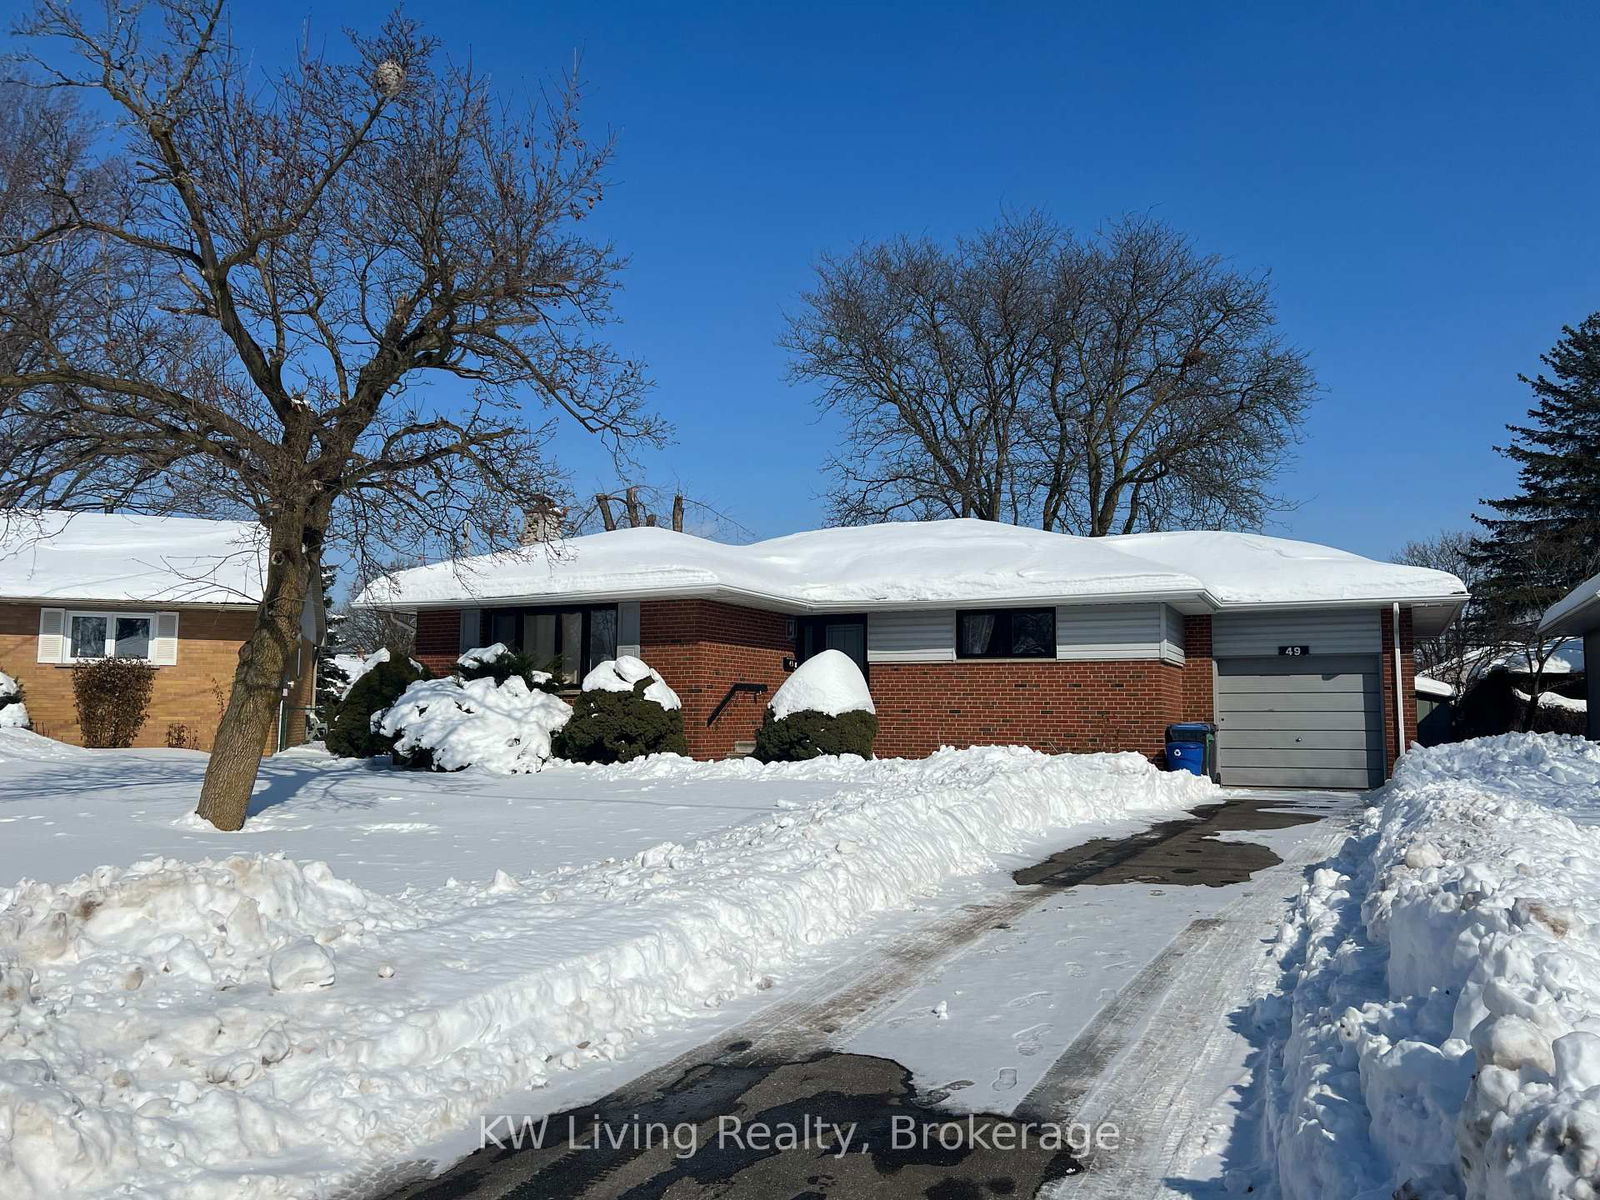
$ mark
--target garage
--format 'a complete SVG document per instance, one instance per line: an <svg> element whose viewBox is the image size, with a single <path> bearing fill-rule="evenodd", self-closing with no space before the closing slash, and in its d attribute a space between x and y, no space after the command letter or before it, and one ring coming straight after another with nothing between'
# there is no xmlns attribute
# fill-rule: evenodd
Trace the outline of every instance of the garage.
<svg viewBox="0 0 1600 1200"><path fill-rule="evenodd" d="M1238 786L1344 788L1367 788L1382 783L1384 758L1380 662L1375 654L1218 658L1216 668L1217 751L1222 784Z"/></svg>

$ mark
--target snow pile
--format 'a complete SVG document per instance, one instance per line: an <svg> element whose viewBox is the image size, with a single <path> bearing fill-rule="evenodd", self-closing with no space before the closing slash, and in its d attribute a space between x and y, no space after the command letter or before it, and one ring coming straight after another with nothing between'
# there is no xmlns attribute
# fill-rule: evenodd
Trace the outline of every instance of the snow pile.
<svg viewBox="0 0 1600 1200"><path fill-rule="evenodd" d="M671 842L581 868L378 898L333 877L325 866L254 857L191 865L149 861L125 871L104 868L60 888L30 882L0 896L0 1194L18 1200L131 1188L157 1200L267 1197L356 1188L430 1139L466 1123L504 1092L619 1054L659 1026L766 987L822 945L848 936L878 914L936 893L954 878L997 869L1075 824L1170 814L1212 797L1214 788L1194 775L1158 772L1135 754L1051 757L1015 747L943 752L916 762L789 764L774 774L839 779L828 798L679 844ZM647 761L641 779L663 769Z"/></svg>
<svg viewBox="0 0 1600 1200"><path fill-rule="evenodd" d="M1284 993L1261 1001L1256 1012L1267 1033L1263 1126L1284 1198L1465 1197L1475 1200L1593 1197L1600 1168L1600 828L1576 824L1559 810L1600 814L1600 746L1569 736L1517 734L1411 752L1339 857L1315 871L1275 949L1285 969Z"/></svg>
<svg viewBox="0 0 1600 1200"><path fill-rule="evenodd" d="M168 1174L200 1162L266 1156L317 1137L320 1114L297 1087L327 1049L299 1043L298 1014L278 1008L272 967L287 945L356 946L383 920L387 903L335 878L323 863L299 864L275 857L243 856L193 865L153 859L126 869L103 867L60 888L30 881L0 892L0 1134L0 1194L16 1200L86 1194L119 1183L151 1196L195 1194Z"/></svg>
<svg viewBox="0 0 1600 1200"><path fill-rule="evenodd" d="M537 771L551 755L551 735L571 718L572 708L555 695L530 688L523 678L513 675L500 685L491 677L468 680L452 677L414 681L391 707L373 717L376 731L397 739L393 752L401 759L420 757L437 770L453 771L475 766L503 774Z"/></svg>
<svg viewBox="0 0 1600 1200"><path fill-rule="evenodd" d="M669 711L682 708L680 699L661 677L639 658L625 655L601 662L584 677L581 684L582 691L632 692L636 683L648 677L652 680L643 693L644 698Z"/></svg>
<svg viewBox="0 0 1600 1200"><path fill-rule="evenodd" d="M775 719L782 719L796 712L815 711L834 716L851 711L876 712L864 675L853 660L841 651L829 649L821 652L798 667L779 688L768 705Z"/></svg>
<svg viewBox="0 0 1600 1200"><path fill-rule="evenodd" d="M30 725L29 715L21 698L21 688L15 679L4 672L0 672L0 728L28 729Z"/></svg>

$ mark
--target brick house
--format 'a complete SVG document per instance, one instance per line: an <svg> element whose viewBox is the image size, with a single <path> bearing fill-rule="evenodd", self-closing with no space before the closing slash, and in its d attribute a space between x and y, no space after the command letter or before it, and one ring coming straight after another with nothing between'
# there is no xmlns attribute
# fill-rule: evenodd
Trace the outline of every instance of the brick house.
<svg viewBox="0 0 1600 1200"><path fill-rule="evenodd" d="M921 756L943 745L1025 744L1048 751L1130 750L1158 758L1167 724L1181 720L1216 720L1223 780L1237 785L1366 787L1381 780L1416 732L1412 639L1442 630L1467 598L1461 581L1445 573L1370 560L1322 546L1240 533L1172 533L1088 539L968 519L819 530L737 547L656 528L623 530L398 572L367 589L359 602L416 615L416 657L443 672L463 650L499 641L530 651L573 685L595 663L619 653L638 654L682 696L691 753L706 759L746 749L769 697L795 665L826 647L850 653L868 677L881 725L877 750L883 756Z"/></svg>
<svg viewBox="0 0 1600 1200"><path fill-rule="evenodd" d="M73 664L109 655L144 659L157 668L149 710L133 745L156 747L178 744L209 750L231 685L241 645L253 625L262 582L262 531L253 523L125 514L46 512L0 514L0 670L19 680L35 732L63 741L81 743L72 684ZM315 646L303 640L294 678L286 681L282 718L269 740L268 751L304 740L304 720L295 718L314 693Z"/></svg>

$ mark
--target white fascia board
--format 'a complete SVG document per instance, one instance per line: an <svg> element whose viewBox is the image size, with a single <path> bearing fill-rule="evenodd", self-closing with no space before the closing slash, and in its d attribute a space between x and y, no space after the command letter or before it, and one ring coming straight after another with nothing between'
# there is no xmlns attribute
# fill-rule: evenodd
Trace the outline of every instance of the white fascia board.
<svg viewBox="0 0 1600 1200"><path fill-rule="evenodd" d="M71 595L29 596L0 594L0 604L37 605L46 607L69 608L96 606L113 610L136 611L160 609L164 611L176 611L196 609L249 612L258 609L258 603L241 600L225 601L186 600L163 597L132 599L125 597L104 597Z"/></svg>
<svg viewBox="0 0 1600 1200"><path fill-rule="evenodd" d="M556 607L567 604L584 605L647 600L710 599L747 607L797 615L880 611L936 610L1071 605L1101 605L1109 603L1167 603L1190 605L1182 611L1210 612L1216 603L1194 592L1118 592L1061 597L1057 594L1006 596L975 596L965 599L939 598L920 600L878 599L832 602L815 602L718 585L699 588L646 589L614 589L601 592L546 593L526 596L465 596L454 599L377 605L355 605L393 611L417 612L469 606L487 608L505 606ZM1203 607L1191 607L1197 600Z"/></svg>
<svg viewBox="0 0 1600 1200"><path fill-rule="evenodd" d="M1449 606L1454 610L1466 603L1466 595L1407 597L1381 596L1253 604L1225 604L1205 590L1114 592L1065 596L1054 593L1007 596L982 595L964 599L947 597L918 600L882 599L817 602L721 585L698 587L614 589L597 592L546 593L522 596L466 595L453 599L365 606L397 611L422 611L471 607L588 605L647 600L710 599L762 610L802 615L890 610L1097 605L1112 603L1165 603L1188 615L1223 612L1267 612L1386 607L1396 602L1409 606Z"/></svg>

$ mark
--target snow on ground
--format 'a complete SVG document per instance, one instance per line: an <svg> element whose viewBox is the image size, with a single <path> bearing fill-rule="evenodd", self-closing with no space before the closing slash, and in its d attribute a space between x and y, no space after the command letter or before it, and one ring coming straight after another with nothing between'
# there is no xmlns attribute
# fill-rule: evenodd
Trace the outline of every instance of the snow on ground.
<svg viewBox="0 0 1600 1200"><path fill-rule="evenodd" d="M473 1117L498 1095L592 1063L605 1064L692 1015L773 986L802 957L1029 848L1069 844L1087 825L1172 814L1215 795L1197 776L1159 773L1135 755L1052 757L1012 747L943 752L925 760L694 763L664 756L616 768L553 768L533 776L403 774L301 752L271 759L256 814L242 835L207 834L189 817L204 757L177 751L86 752L10 730L0 733L0 819L21 827L0 845L5 874L67 881L0 888L0 1191L6 1197L103 1195L136 1179L142 1197L303 1196L358 1178ZM404 844L430 868L385 859L369 842ZM139 857L172 846L186 859ZM140 858L129 866L57 867ZM438 880L446 866L471 883Z"/></svg>
<svg viewBox="0 0 1600 1200"><path fill-rule="evenodd" d="M814 711L834 716L851 711L875 712L875 707L862 672L852 658L840 651L830 649L821 652L799 666L778 689L768 706L777 720L802 711Z"/></svg>
<svg viewBox="0 0 1600 1200"><path fill-rule="evenodd" d="M1268 1038L1263 1127L1284 1200L1467 1197L1471 1200L1593 1199L1600 1166L1600 827L1571 820L1600 814L1600 745L1564 736L1516 734L1411 752L1341 854L1314 872L1278 942L1285 988L1257 1005L1256 1016Z"/></svg>

